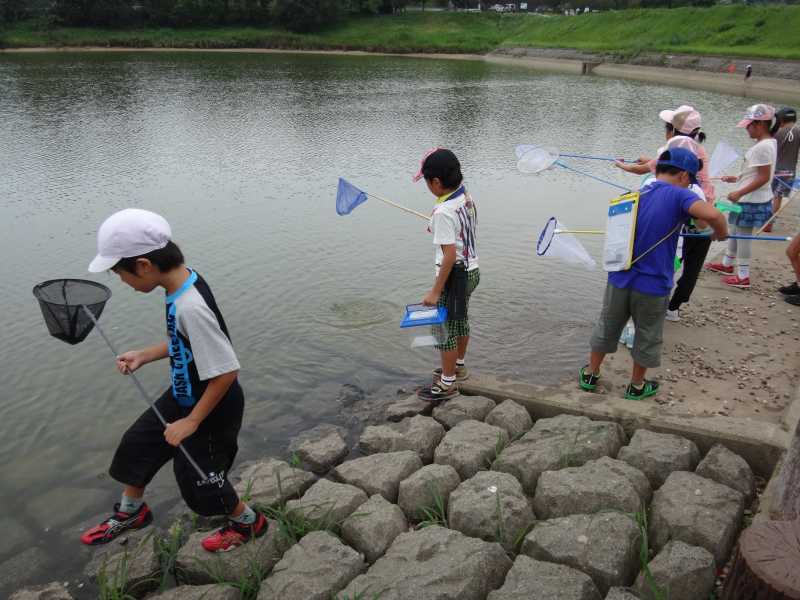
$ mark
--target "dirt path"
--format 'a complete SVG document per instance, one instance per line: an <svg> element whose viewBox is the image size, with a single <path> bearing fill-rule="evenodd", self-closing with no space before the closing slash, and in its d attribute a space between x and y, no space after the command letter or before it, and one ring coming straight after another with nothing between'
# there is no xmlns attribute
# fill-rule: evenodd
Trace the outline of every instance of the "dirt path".
<svg viewBox="0 0 800 600"><path fill-rule="evenodd" d="M752 262L752 288L748 291L729 288L721 283L719 275L707 271L702 273L691 302L682 308L680 323L666 322L663 366L650 374L662 381L662 392L652 401L661 405L661 412L668 414L733 416L778 422L794 396L800 368L800 328L800 308L785 303L776 288L792 281L792 272L784 253L787 244L777 242L754 243L754 258ZM629 378L631 361L627 351L621 347L617 353L608 357L603 370L603 393L622 395ZM800 226L800 198L782 213L773 235L792 235ZM715 244L710 252L721 255L725 244Z"/></svg>

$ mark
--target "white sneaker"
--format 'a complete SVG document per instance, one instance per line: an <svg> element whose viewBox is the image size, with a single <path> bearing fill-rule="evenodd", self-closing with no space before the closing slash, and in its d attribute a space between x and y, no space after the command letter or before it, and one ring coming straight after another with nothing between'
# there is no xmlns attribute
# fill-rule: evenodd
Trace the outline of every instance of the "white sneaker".
<svg viewBox="0 0 800 600"><path fill-rule="evenodd" d="M666 317L665 317L667 321L675 322L679 322L680 320L679 311L678 309L674 310L669 310L669 308L666 312Z"/></svg>

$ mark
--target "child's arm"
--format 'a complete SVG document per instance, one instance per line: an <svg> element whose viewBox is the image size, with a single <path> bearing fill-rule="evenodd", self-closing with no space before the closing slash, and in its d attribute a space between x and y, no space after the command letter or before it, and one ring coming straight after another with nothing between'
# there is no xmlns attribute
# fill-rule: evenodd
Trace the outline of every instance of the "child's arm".
<svg viewBox="0 0 800 600"><path fill-rule="evenodd" d="M217 376L208 380L206 389L202 396L188 416L168 424L165 430L165 439L171 446L177 446L185 439L194 433L201 424L220 402L238 376L238 370Z"/></svg>
<svg viewBox="0 0 800 600"><path fill-rule="evenodd" d="M689 207L687 212L694 218L707 222L712 228L715 233L711 236L713 240L725 240L728 236L727 220L723 214L711 204L701 200L697 200Z"/></svg>
<svg viewBox="0 0 800 600"><path fill-rule="evenodd" d="M439 272L432 288L423 298L422 303L429 306L435 306L438 302L443 291L445 285L453 266L456 261L456 251L455 244L441 245L443 253L443 257Z"/></svg>
<svg viewBox="0 0 800 600"><path fill-rule="evenodd" d="M142 366L148 363L168 357L168 350L167 341L139 350L129 351L122 354L117 357L117 368L123 374L129 374L135 371Z"/></svg>
<svg viewBox="0 0 800 600"><path fill-rule="evenodd" d="M757 166L758 172L757 177L749 184L728 194L728 200L734 202L738 202L741 197L762 187L770 181L771 169L771 165L765 165Z"/></svg>

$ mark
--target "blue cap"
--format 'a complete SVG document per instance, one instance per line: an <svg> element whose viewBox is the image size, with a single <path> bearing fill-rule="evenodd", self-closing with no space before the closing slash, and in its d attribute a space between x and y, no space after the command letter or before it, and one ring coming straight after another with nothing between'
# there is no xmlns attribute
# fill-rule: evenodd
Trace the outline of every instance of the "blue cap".
<svg viewBox="0 0 800 600"><path fill-rule="evenodd" d="M700 161L694 153L684 148L679 148L675 147L665 151L658 157L657 166L671 166L686 172L689 174L691 183L698 184L696 174L700 169Z"/></svg>

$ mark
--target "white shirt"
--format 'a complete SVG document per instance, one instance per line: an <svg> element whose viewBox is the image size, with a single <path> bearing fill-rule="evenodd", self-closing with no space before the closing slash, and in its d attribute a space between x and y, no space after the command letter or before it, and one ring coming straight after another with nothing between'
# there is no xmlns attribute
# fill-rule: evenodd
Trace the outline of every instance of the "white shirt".
<svg viewBox="0 0 800 600"><path fill-rule="evenodd" d="M456 260L465 264L469 272L478 268L478 258L476 246L477 214L477 209L469 194L464 193L436 205L430 223L430 229L433 234L433 242L435 246L435 261L437 274L442 263L444 256L441 246L454 244L456 248Z"/></svg>
<svg viewBox="0 0 800 600"><path fill-rule="evenodd" d="M770 166L770 179L759 188L741 197L740 203L766 203L771 201L773 196L771 185L775 172L777 157L777 141L771 137L758 142L746 152L742 169L739 178L739 189L753 182L758 177L758 167L768 165Z"/></svg>

